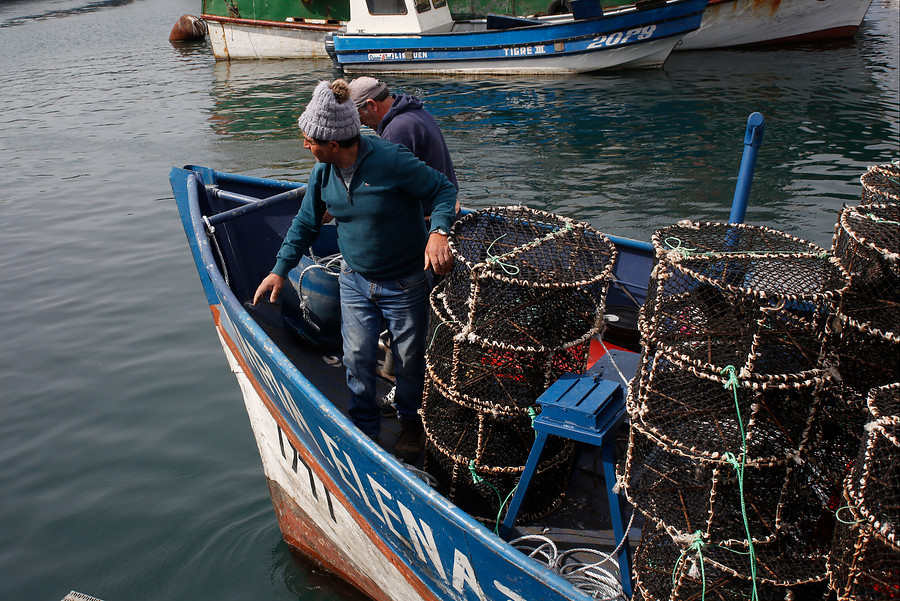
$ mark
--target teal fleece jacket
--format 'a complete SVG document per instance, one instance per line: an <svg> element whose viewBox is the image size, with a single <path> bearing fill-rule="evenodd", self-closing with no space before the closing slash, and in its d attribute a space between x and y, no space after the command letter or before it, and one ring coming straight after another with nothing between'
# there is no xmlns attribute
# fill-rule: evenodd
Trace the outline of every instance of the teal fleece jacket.
<svg viewBox="0 0 900 601"><path fill-rule="evenodd" d="M428 235L423 217L422 200L430 201L433 205L430 228L448 231L455 217L456 189L445 175L429 167L404 147L375 137L361 135L357 165L348 186L344 185L337 168L328 163L316 163L311 172L307 189L300 208L277 255L277 263L271 272L284 277L296 266L319 234L324 213L328 209L336 223L339 248L348 266L370 280L386 280L407 277L424 270L424 253Z"/></svg>

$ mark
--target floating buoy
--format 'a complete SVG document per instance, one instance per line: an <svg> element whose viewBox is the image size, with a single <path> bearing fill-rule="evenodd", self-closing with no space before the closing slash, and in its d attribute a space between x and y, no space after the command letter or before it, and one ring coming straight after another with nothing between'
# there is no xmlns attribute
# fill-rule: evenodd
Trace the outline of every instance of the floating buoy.
<svg viewBox="0 0 900 601"><path fill-rule="evenodd" d="M191 41L203 38L207 32L207 26L204 20L198 17L191 15L183 15L178 20L171 31L169 37L169 41Z"/></svg>

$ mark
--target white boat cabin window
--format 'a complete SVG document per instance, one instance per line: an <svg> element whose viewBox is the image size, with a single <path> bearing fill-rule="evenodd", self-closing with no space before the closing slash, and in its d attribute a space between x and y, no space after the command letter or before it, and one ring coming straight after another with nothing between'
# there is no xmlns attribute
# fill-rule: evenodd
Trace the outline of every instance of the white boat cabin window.
<svg viewBox="0 0 900 601"><path fill-rule="evenodd" d="M429 0L415 0L416 9L418 13L422 13L427 11L431 9L431 6Z"/></svg>
<svg viewBox="0 0 900 601"><path fill-rule="evenodd" d="M404 0L366 0L368 11L371 15L403 15L408 14Z"/></svg>
<svg viewBox="0 0 900 601"><path fill-rule="evenodd" d="M432 3L435 9L440 8L446 5L447 4L447 0L433 0Z"/></svg>

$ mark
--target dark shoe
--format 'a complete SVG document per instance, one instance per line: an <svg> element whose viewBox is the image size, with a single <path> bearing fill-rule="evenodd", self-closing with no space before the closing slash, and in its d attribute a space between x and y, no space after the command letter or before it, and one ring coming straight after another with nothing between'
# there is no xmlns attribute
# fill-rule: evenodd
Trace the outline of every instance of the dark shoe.
<svg viewBox="0 0 900 601"><path fill-rule="evenodd" d="M424 430L421 417L418 416L414 419L405 419L401 418L401 428L393 449L395 457L404 461L410 464L415 464L418 460L423 450L424 434Z"/></svg>

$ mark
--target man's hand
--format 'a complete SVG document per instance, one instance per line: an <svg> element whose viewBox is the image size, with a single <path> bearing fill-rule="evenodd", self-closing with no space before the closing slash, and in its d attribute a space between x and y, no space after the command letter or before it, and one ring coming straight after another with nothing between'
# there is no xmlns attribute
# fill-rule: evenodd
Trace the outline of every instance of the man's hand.
<svg viewBox="0 0 900 601"><path fill-rule="evenodd" d="M269 302L276 303L284 284L285 278L284 278L273 273L271 273L261 282L254 295L252 304L256 305L266 292L271 291Z"/></svg>
<svg viewBox="0 0 900 601"><path fill-rule="evenodd" d="M446 275L452 269L454 260L449 245L446 235L433 232L429 237L425 251L425 269L432 268L435 274L440 275Z"/></svg>

